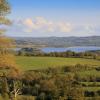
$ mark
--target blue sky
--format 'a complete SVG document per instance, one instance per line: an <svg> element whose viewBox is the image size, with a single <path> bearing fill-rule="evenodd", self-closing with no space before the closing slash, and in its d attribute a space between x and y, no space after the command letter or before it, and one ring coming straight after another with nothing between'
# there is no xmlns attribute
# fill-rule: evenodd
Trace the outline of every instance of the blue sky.
<svg viewBox="0 0 100 100"><path fill-rule="evenodd" d="M35 37L54 36L61 36L59 37L68 36L85 36L100 35L100 0L9 0L9 2L11 6L11 14L7 16L10 18L13 23L13 25L9 27L7 32L6 33L7 35L12 36L31 36Z"/></svg>

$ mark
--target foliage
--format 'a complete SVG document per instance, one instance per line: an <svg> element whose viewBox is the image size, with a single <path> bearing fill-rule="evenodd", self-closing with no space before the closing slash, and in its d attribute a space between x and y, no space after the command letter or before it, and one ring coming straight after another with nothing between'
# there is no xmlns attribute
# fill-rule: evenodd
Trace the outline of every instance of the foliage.
<svg viewBox="0 0 100 100"><path fill-rule="evenodd" d="M11 91L10 90L11 86L10 88L9 83L7 77L14 78L14 79L18 77L19 70L18 69L16 66L16 64L14 60L14 56L9 52L9 50L12 46L12 42L14 42L9 38L3 35L5 34L3 34L5 31L6 30L1 27L0 30L0 78L1 76L0 81L1 93L2 99L7 100L9 100L10 96L11 98L10 93ZM9 20L5 18L6 14L8 14L10 11L10 7L7 0L0 0L0 26L3 25L9 25L11 24ZM19 91L14 88L15 93L15 97L16 99L16 94L19 94L18 93L18 92ZM12 73L12 75L14 76L10 77ZM17 92L17 93L16 93L16 90Z"/></svg>

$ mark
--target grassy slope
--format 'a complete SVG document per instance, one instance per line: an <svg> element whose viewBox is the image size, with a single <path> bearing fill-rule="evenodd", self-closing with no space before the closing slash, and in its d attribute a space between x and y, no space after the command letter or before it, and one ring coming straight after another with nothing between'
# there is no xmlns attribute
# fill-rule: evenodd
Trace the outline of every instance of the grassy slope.
<svg viewBox="0 0 100 100"><path fill-rule="evenodd" d="M24 70L39 69L47 68L50 67L54 67L68 65L83 64L87 64L93 66L100 66L100 61L95 60L91 59L87 59L77 58L63 58L57 57L59 58L55 57L26 57L18 56L20 57L16 57L16 61L19 66Z"/></svg>
<svg viewBox="0 0 100 100"><path fill-rule="evenodd" d="M21 67L23 70L38 69L52 67L56 67L66 65L71 65L80 64L78 63L83 64L87 64L93 66L100 66L100 61L92 59L88 59L76 58L69 58L53 57L17 57L16 62L17 60L17 62ZM90 71L86 71L78 72L78 74L82 77L86 77L90 75L93 76L99 76L100 78L100 72L95 70L88 70ZM83 90L93 91L97 91L100 90L100 87L98 86L92 86L94 87L90 86L85 86L87 87L83 87ZM94 84L94 81L93 83L91 82L84 82L84 84ZM100 85L100 82L95 83Z"/></svg>

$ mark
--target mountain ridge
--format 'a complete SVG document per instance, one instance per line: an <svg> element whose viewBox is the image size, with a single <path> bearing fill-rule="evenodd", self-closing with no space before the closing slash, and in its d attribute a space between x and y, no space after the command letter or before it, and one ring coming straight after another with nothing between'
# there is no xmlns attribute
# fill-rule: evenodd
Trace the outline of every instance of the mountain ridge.
<svg viewBox="0 0 100 100"><path fill-rule="evenodd" d="M100 36L95 36L81 37L77 37L71 36L73 37L12 37L15 41L17 45L35 45L39 46L37 45L41 46L41 45L45 47L64 47L79 46L100 46Z"/></svg>

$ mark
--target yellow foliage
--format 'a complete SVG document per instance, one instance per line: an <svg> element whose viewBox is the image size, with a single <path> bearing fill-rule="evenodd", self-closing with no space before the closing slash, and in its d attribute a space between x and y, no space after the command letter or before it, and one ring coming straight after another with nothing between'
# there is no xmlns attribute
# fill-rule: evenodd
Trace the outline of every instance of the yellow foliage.
<svg viewBox="0 0 100 100"><path fill-rule="evenodd" d="M13 43L13 40L9 38L2 36L0 36L0 49L9 48L11 48Z"/></svg>
<svg viewBox="0 0 100 100"><path fill-rule="evenodd" d="M17 69L15 61L14 58L14 56L8 52L10 47L11 49L13 46L11 45L15 42L13 40L9 38L4 36L2 33L4 33L6 30L2 28L0 28L0 72L5 71L8 73L13 75L14 77L17 76L18 72L19 73L18 67ZM0 25L9 25L12 23L4 16L10 12L10 7L8 1L9 0L0 0Z"/></svg>
<svg viewBox="0 0 100 100"><path fill-rule="evenodd" d="M19 69L18 69L16 64L14 55L8 52L7 52L10 47L11 49L12 45L12 41L14 41L9 38L2 36L0 36L0 67L1 71L0 69L1 72L7 72L5 73L9 76L7 77L11 77L15 78L19 77L20 73Z"/></svg>
<svg viewBox="0 0 100 100"><path fill-rule="evenodd" d="M2 54L4 55L0 55L0 67L6 67L4 68L10 67L14 67L16 65L14 60L14 56L10 54Z"/></svg>

